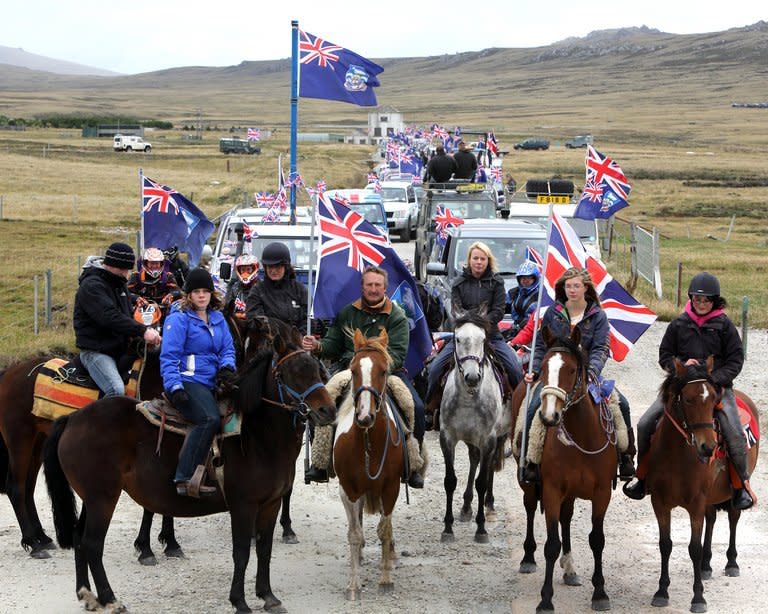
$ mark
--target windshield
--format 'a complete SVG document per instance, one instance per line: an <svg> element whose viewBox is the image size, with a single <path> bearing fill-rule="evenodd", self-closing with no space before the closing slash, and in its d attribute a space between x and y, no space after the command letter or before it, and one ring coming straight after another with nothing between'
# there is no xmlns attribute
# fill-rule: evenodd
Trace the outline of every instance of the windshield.
<svg viewBox="0 0 768 614"><path fill-rule="evenodd" d="M350 203L350 208L358 213L369 223L381 225L386 225L386 220L382 213L382 206L378 204L354 203Z"/></svg>
<svg viewBox="0 0 768 614"><path fill-rule="evenodd" d="M594 221L578 218L565 218L567 223L574 229L582 241L591 242L595 242L597 238L596 235L596 226ZM548 216L515 216L513 215L509 218L516 219L527 220L541 225L546 229L548 222Z"/></svg>
<svg viewBox="0 0 768 614"><path fill-rule="evenodd" d="M466 219L492 219L496 218L496 209L495 205L491 200L481 200L463 201L455 200L433 203L434 208L431 214L431 218L434 219L436 207L438 206L446 208L459 217Z"/></svg>
<svg viewBox="0 0 768 614"><path fill-rule="evenodd" d="M480 239L476 238L459 238L456 244L451 265L458 274L466 265L468 248L475 242L480 240L488 246L496 259L498 273L514 274L525 259L526 255L526 247L531 247L541 254L546 253L546 239L499 237Z"/></svg>
<svg viewBox="0 0 768 614"><path fill-rule="evenodd" d="M296 269L309 270L311 251L310 236L302 237L285 237L270 236L252 238L250 252L260 259L265 246L273 242L280 242L285 244L290 251L292 263ZM237 238L232 225L227 230L227 235L223 241L219 258L221 262L231 262L237 249ZM258 226L253 226L254 231L258 232ZM243 248L248 251L247 242Z"/></svg>
<svg viewBox="0 0 768 614"><path fill-rule="evenodd" d="M384 201L397 202L407 202L406 195L406 190L403 188L386 187L382 187L380 194Z"/></svg>

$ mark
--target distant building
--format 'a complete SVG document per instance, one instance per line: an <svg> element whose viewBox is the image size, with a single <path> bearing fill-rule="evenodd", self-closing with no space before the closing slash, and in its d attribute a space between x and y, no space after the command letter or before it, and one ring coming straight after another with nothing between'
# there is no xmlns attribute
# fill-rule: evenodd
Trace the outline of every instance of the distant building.
<svg viewBox="0 0 768 614"><path fill-rule="evenodd" d="M84 127L82 130L82 137L95 137L100 138L105 137L112 138L117 134L128 136L139 136L144 137L144 128L142 125L124 124L115 124L113 125L99 125L95 127Z"/></svg>
<svg viewBox="0 0 768 614"><path fill-rule="evenodd" d="M403 116L398 110L392 107L382 106L369 113L368 118L368 135L370 144L377 144L389 135L399 132L403 132L405 127Z"/></svg>

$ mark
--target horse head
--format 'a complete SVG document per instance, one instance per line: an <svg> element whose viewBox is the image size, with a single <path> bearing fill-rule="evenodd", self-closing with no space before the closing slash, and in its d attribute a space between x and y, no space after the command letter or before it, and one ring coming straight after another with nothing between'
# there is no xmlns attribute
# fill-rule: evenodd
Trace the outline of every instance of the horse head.
<svg viewBox="0 0 768 614"><path fill-rule="evenodd" d="M485 304L476 310L464 311L457 310L455 313L456 321L454 328L454 350L456 366L462 379L472 394L478 388L483 376L483 367L487 356L490 325L486 317Z"/></svg>
<svg viewBox="0 0 768 614"><path fill-rule="evenodd" d="M712 456L717 444L717 435L714 428L714 411L719 399L715 384L711 378L714 362L710 355L704 363L687 366L676 358L674 362L674 372L670 373L662 384L662 397L667 415L670 417L689 445L694 447L700 460L704 462Z"/></svg>
<svg viewBox="0 0 768 614"><path fill-rule="evenodd" d="M569 337L555 337L549 327L544 327L542 333L547 349L541 368L541 380L543 384L541 391L541 401L540 417L546 426L556 426L562 421L563 415L568 408L578 402L585 394L585 361L583 353L579 344L581 336L578 327L574 327Z"/></svg>
<svg viewBox="0 0 768 614"><path fill-rule="evenodd" d="M387 349L388 341L388 333L382 328L379 336L374 338L366 338L362 332L358 329L354 331L353 339L354 343L354 355L350 364L350 368L352 375L352 386L355 409L355 423L362 428L370 428L374 423L378 412L381 408L386 390L387 379L392 361Z"/></svg>

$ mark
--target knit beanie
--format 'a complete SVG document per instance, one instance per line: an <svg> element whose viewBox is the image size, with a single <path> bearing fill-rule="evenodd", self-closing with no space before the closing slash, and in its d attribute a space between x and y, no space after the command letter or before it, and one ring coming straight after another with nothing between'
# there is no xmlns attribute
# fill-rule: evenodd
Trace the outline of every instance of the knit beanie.
<svg viewBox="0 0 768 614"><path fill-rule="evenodd" d="M132 247L124 243L119 242L115 242L108 247L103 262L104 265L111 266L123 270L130 270L134 268L136 261L135 255Z"/></svg>
<svg viewBox="0 0 768 614"><path fill-rule="evenodd" d="M214 284L211 274L206 270L202 268L194 268L188 275L184 287L184 292L188 294L197 289L204 289L209 290L212 294L214 291Z"/></svg>

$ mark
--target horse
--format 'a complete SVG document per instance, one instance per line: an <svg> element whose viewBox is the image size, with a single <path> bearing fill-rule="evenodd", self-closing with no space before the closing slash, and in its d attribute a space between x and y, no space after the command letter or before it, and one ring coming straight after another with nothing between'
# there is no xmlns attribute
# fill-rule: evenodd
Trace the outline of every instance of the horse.
<svg viewBox="0 0 768 614"><path fill-rule="evenodd" d="M610 600L606 592L602 566L602 557L605 541L603 525L618 464L616 435L608 423L610 419L596 408L587 389L586 360L579 345L581 332L575 327L569 338L556 338L546 326L542 331L547 350L540 369L540 379L543 383L539 417L546 430L543 447L540 484L522 483L527 520L524 554L520 567L520 573L531 573L537 568L534 557L536 543L532 532L537 502L541 502L545 516L547 536L545 546L546 570L537 611L553 610L553 572L555 562L562 551L561 565L564 570L565 585L580 585L581 581L574 568L571 552L571 522L576 498L590 500L592 504L592 530L589 535L589 542L594 558L592 610L610 610ZM517 423L518 411L526 411L523 402L526 395L526 386L524 382L517 387L513 396L513 415ZM559 523L563 539L558 530Z"/></svg>
<svg viewBox="0 0 768 614"><path fill-rule="evenodd" d="M492 366L489 343L490 325L482 310L457 313L454 334L455 365L448 374L440 408L441 421L440 444L445 464L444 486L446 495L446 508L441 542L454 541L453 526L453 497L457 482L454 465L456 444L461 440L468 446L470 467L460 519L467 522L471 518L472 488L473 481L477 492L478 508L475 519L476 525L475 542L488 543L489 537L485 527L487 506L492 510L493 471L501 468L504 441L510 429L510 415ZM490 500L486 499L490 491Z"/></svg>
<svg viewBox="0 0 768 614"><path fill-rule="evenodd" d="M39 519L34 497L35 488L42 461L42 448L54 421L32 415L35 382L39 369L56 356L50 355L40 355L22 360L6 369L0 376L0 493L6 493L10 500L22 533L21 546L35 559L45 559L50 557L48 550L56 546L46 533ZM145 398L159 395L163 390L159 366L159 351L140 352L145 356L137 393ZM165 518L159 538L166 546L165 554L169 556L184 556L176 539L171 518ZM140 553L140 560L152 560L154 556L149 545L149 526L145 532L141 532L134 545Z"/></svg>
<svg viewBox="0 0 768 614"><path fill-rule="evenodd" d="M381 542L381 574L378 587L381 594L392 593L394 586L391 575L395 559L392 522L392 515L400 490L400 480L404 473L405 433L397 416L397 411L389 401L387 391L387 376L391 362L387 349L388 335L384 329L378 338L367 338L357 329L354 334L355 353L350 365L352 380L349 392L341 403L333 450L334 467L339 481L340 496L346 512L348 523L348 541L350 548L350 573L345 595L348 600L356 600L361 598L361 585L359 574L364 538L362 520L363 510L369 514L380 513L377 534Z"/></svg>
<svg viewBox="0 0 768 614"><path fill-rule="evenodd" d="M273 593L270 580L270 562L274 529L283 495L292 487L298 450L295 422L309 418L325 424L334 420L336 410L322 382L318 361L301 348L301 334L294 328L283 327L272 342L270 350L256 355L239 375L235 406L242 411L241 436L224 438L220 446L218 491L213 496L197 499L179 496L172 482L183 437L165 432L159 455L155 453L159 431L136 410L134 399L110 396L56 421L44 451L44 468L53 510L58 543L63 547L74 547L77 598L120 608L102 563L105 536L122 490L147 510L176 517L196 517L230 511L234 568L229 599L239 613L252 611L245 600L244 579L249 558L251 539L255 528L257 561L256 592L266 611L280 610L281 602ZM82 511L77 517L72 488L82 500ZM96 587L96 598L90 591L89 568Z"/></svg>
<svg viewBox="0 0 768 614"><path fill-rule="evenodd" d="M712 534L718 506L729 511L730 536L725 573L729 576L739 576L735 541L737 525L741 512L730 505L731 489L729 473L725 459L715 454L719 443L714 421L714 411L719 398L710 375L714 361L710 357L704 366L685 367L679 360L675 360L675 370L666 377L661 387L664 413L658 425L648 453L648 469L646 484L659 527L659 547L661 558L661 570L658 589L652 600L652 605L662 607L669 604L669 559L672 548L670 533L672 508L683 507L689 513L691 532L688 550L693 567L693 596L690 612L707 612L707 604L703 594L703 579L711 578ZM753 420L758 421L758 410L750 398L742 392L735 391L736 396L747 406ZM759 444L756 439L748 452L748 466L750 473L754 470L758 457ZM706 520L703 545L702 532Z"/></svg>

